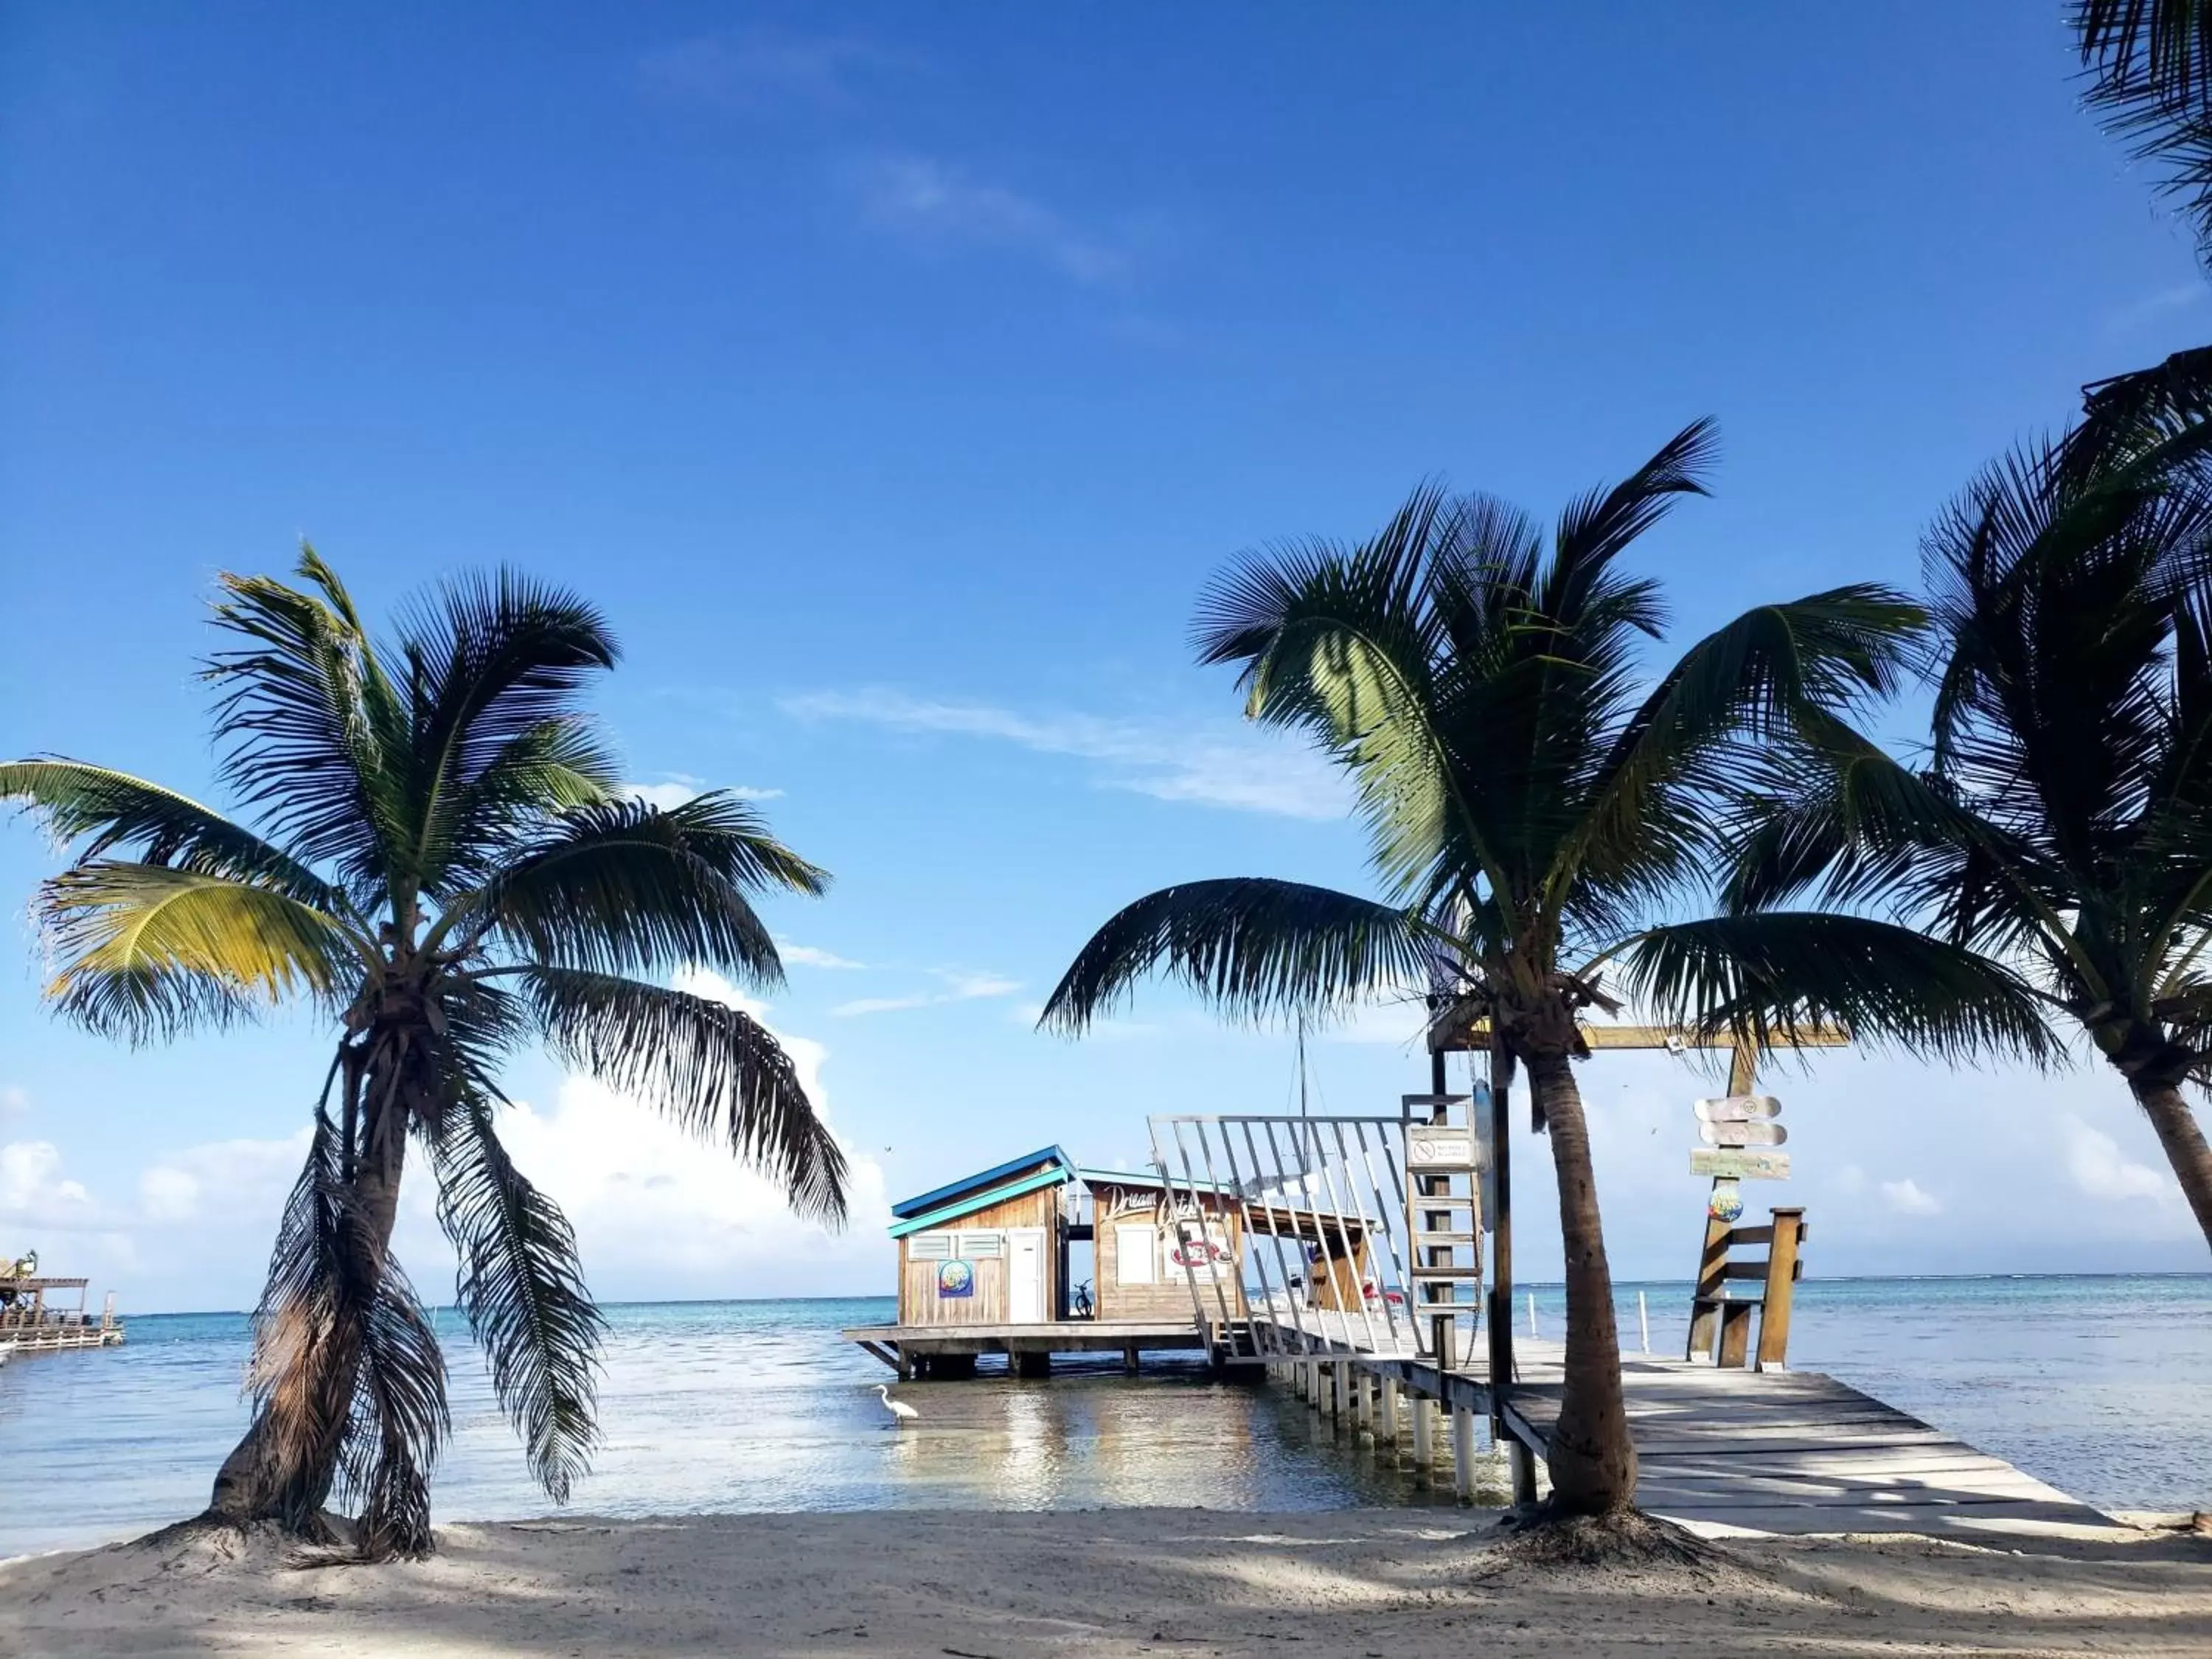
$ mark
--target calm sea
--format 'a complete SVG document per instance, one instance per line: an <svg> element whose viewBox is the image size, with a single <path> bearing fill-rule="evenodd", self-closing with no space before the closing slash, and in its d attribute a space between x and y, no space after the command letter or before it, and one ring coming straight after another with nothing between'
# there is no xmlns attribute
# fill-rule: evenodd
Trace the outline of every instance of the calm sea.
<svg viewBox="0 0 2212 1659"><path fill-rule="evenodd" d="M1342 1446L1276 1391L1213 1383L1198 1366L1159 1366L1131 1381L1110 1361L1025 1382L995 1376L898 1389L922 1413L921 1431L894 1432L873 1389L890 1373L836 1336L841 1327L888 1320L892 1304L874 1299L613 1306L600 1410L607 1442L573 1507L613 1516L702 1510L1192 1505L1261 1511L1435 1501L1373 1453ZM2094 1504L2122 1508L2212 1509L2212 1276L1809 1280L1800 1287L1792 1363L1833 1373ZM196 1511L246 1419L237 1390L247 1350L245 1318L226 1314L137 1317L123 1349L18 1359L0 1368L0 1557L125 1537ZM547 1513L527 1474L462 1327L441 1316L453 1366L454 1439L434 1486L441 1521ZM1636 1291L1644 1291L1657 1351L1683 1340L1686 1285L1621 1285L1624 1340L1639 1343ZM1539 1333L1561 1334L1561 1292L1535 1288Z"/></svg>

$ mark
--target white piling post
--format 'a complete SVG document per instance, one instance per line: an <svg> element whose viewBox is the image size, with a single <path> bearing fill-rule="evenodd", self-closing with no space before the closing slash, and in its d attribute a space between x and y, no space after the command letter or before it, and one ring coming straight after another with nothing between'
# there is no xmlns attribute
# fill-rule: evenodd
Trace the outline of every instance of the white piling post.
<svg viewBox="0 0 2212 1659"><path fill-rule="evenodd" d="M1425 1479L1433 1464L1434 1455L1431 1401L1425 1396L1416 1393L1410 1399L1414 1463Z"/></svg>
<svg viewBox="0 0 2212 1659"><path fill-rule="evenodd" d="M1455 1493L1462 1502L1471 1501L1474 1486L1474 1423L1472 1413L1455 1407L1451 1413L1451 1434Z"/></svg>
<svg viewBox="0 0 2212 1659"><path fill-rule="evenodd" d="M1534 1338L1538 1334L1536 1301L1534 1292L1530 1291L1527 1295L1530 1337Z"/></svg>
<svg viewBox="0 0 2212 1659"><path fill-rule="evenodd" d="M1642 1352L1648 1353L1650 1350L1647 1299L1645 1291L1638 1291L1638 1297Z"/></svg>
<svg viewBox="0 0 2212 1659"><path fill-rule="evenodd" d="M1378 1436L1395 1443L1399 1440L1399 1409L1400 1385L1395 1378L1386 1377L1381 1384L1381 1409Z"/></svg>

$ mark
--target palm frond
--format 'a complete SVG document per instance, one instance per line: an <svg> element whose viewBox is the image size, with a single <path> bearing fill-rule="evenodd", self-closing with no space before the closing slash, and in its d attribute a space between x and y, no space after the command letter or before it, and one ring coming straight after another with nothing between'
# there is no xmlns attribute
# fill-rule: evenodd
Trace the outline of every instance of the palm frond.
<svg viewBox="0 0 2212 1659"><path fill-rule="evenodd" d="M518 953L536 961L606 973L660 972L687 964L713 967L757 985L780 982L782 970L773 941L745 895L771 888L817 894L827 886L828 875L781 846L748 804L718 792L665 811L639 800L617 800L566 813L544 838L525 848L478 892L454 907L453 923L477 936L491 930Z"/></svg>
<svg viewBox="0 0 2212 1659"><path fill-rule="evenodd" d="M483 797L515 786L514 778L485 787L487 776L519 741L544 732L550 724L577 725L576 695L592 673L612 668L618 651L602 613L576 596L505 568L448 581L434 597L402 615L397 647L408 668L408 743L399 771L404 816L410 839L405 855L410 877L435 891L462 843L458 833L483 806Z"/></svg>
<svg viewBox="0 0 2212 1659"><path fill-rule="evenodd" d="M788 1055L759 1023L738 1009L702 997L607 974L538 965L522 970L522 981L556 1056L622 1092L634 1094L692 1132L723 1144L740 1160L780 1185L798 1213L841 1226L846 1213L847 1164L842 1151L809 1100Z"/></svg>
<svg viewBox="0 0 2212 1659"><path fill-rule="evenodd" d="M1534 595L1544 616L1571 624L1578 619L1600 577L1618 555L1662 520L1680 495L1710 494L1705 477L1719 455L1717 426L1711 418L1700 418L1680 430L1628 478L1615 485L1592 489L1572 503L1561 514L1555 533L1553 558Z"/></svg>
<svg viewBox="0 0 2212 1659"><path fill-rule="evenodd" d="M2061 1054L2046 1003L2019 976L1978 953L1896 924L1846 915L1774 912L1703 920L1646 930L1630 941L1619 959L1632 994L1660 1020L1709 1033L1728 1032L1758 1044L1839 1024L1862 1040L1892 1042L1909 1051L1956 1060L1981 1055L2017 1057L2047 1064Z"/></svg>
<svg viewBox="0 0 2212 1659"><path fill-rule="evenodd" d="M252 831L189 798L122 772L52 756L0 764L0 800L18 800L40 814L50 834L63 843L85 840L76 856L79 862L98 860L119 848L133 852L137 861L252 883L328 909L339 896L304 866Z"/></svg>
<svg viewBox="0 0 2212 1659"><path fill-rule="evenodd" d="M392 684L335 574L307 546L298 569L317 592L303 591L270 578L223 574L214 618L216 627L246 643L210 658L203 677L222 689L216 706L218 726L227 741L222 775L251 807L265 811L270 835L306 863L336 863L349 883L364 887L389 878L407 843L399 764L410 742L403 700Z"/></svg>
<svg viewBox="0 0 2212 1659"><path fill-rule="evenodd" d="M598 1348L605 1324L586 1289L573 1229L556 1205L519 1172L496 1135L490 1102L480 1094L446 1116L445 1132L435 1144L440 1221L459 1258L458 1301L487 1358L495 1392L526 1449L534 1476L553 1502L567 1504L574 1479L585 1473L599 1437L594 1418Z"/></svg>
<svg viewBox="0 0 2212 1659"><path fill-rule="evenodd" d="M1243 1019L1301 1010L1324 1014L1377 993L1423 987L1428 968L1424 930L1403 910L1331 889L1266 878L1230 878L1180 884L1139 899L1110 919L1082 949L1047 1002L1039 1024L1075 1035L1126 999L1137 981L1158 971L1187 986L1222 1013Z"/></svg>
<svg viewBox="0 0 2212 1659"><path fill-rule="evenodd" d="M2176 198L2197 230L2201 249L2212 255L2212 7L2201 0L2078 0L2072 14L2081 58L2090 81L2087 100L2107 131L2123 141L2136 158L2152 162L2160 170L2160 190Z"/></svg>
<svg viewBox="0 0 2212 1659"><path fill-rule="evenodd" d="M203 1021L217 1024L300 993L328 999L349 986L363 965L343 927L331 916L280 891L167 866L104 860L76 866L43 884L35 907L43 935L58 965L46 994L67 1015L95 1031L137 1041L177 1033Z"/></svg>
<svg viewBox="0 0 2212 1659"><path fill-rule="evenodd" d="M1613 738L1591 775L1583 823L1565 841L1550 869L1553 883L1595 882L1602 890L1631 892L1676 874L1697 871L1710 842L1711 803L1754 755L1834 720L1832 711L1894 692L1926 623L1926 613L1899 593L1875 585L1856 585L1751 610L1695 644L1667 674Z"/></svg>

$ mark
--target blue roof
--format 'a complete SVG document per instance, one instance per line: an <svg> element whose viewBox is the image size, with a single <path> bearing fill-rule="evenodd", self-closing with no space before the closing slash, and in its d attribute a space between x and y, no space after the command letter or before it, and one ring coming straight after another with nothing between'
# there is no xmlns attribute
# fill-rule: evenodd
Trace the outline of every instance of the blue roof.
<svg viewBox="0 0 2212 1659"><path fill-rule="evenodd" d="M1051 1145L891 1206L891 1214L901 1220L941 1207L967 1194L983 1191L1018 1172L1042 1164L1057 1164L1064 1179L1074 1179L1077 1171L1073 1162L1058 1145Z"/></svg>

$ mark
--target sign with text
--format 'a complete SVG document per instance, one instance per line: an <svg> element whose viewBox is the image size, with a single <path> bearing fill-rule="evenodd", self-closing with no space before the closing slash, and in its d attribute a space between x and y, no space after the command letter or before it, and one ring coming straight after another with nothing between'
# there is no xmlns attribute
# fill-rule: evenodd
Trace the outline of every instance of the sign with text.
<svg viewBox="0 0 2212 1659"><path fill-rule="evenodd" d="M1778 1146L1787 1141L1787 1129L1778 1122L1705 1122L1699 1125L1700 1136L1706 1145L1719 1146Z"/></svg>
<svg viewBox="0 0 2212 1659"><path fill-rule="evenodd" d="M1691 1171L1694 1176L1778 1180L1790 1178L1790 1156L1787 1152L1733 1148L1706 1148L1690 1151Z"/></svg>
<svg viewBox="0 0 2212 1659"><path fill-rule="evenodd" d="M1694 1110L1698 1120L1709 1123L1742 1122L1778 1117L1782 1108L1778 1098L1770 1096L1734 1096L1722 1098L1701 1099L1695 1103Z"/></svg>
<svg viewBox="0 0 2212 1659"><path fill-rule="evenodd" d="M1408 1170L1426 1172L1436 1171L1468 1172L1479 1168L1478 1140L1474 1131L1468 1127L1414 1124L1407 1130L1407 1152Z"/></svg>

